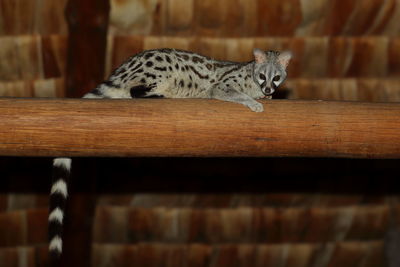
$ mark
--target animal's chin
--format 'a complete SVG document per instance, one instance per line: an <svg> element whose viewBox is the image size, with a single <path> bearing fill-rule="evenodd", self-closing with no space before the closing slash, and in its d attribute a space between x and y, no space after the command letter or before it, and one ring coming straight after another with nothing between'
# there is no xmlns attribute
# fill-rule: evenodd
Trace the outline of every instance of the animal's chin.
<svg viewBox="0 0 400 267"><path fill-rule="evenodd" d="M260 99L272 99L272 95L265 95L260 97L258 98Z"/></svg>
<svg viewBox="0 0 400 267"><path fill-rule="evenodd" d="M260 91L264 94L259 98L264 99L271 99L272 97L272 93L273 95L274 91L271 92L271 91L268 93L264 92L264 90Z"/></svg>

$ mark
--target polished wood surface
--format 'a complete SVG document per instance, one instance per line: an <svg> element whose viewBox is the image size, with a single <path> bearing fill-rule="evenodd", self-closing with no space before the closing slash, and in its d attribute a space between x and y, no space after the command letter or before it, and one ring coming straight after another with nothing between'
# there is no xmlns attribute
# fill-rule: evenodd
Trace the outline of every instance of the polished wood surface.
<svg viewBox="0 0 400 267"><path fill-rule="evenodd" d="M400 104L392 103L376 103L278 100L263 101L265 111L261 113L254 113L242 105L214 100L186 99L145 99L123 100L57 99L32 99L2 98L0 102L0 120L2 124L0 131L0 155L7 156L120 156L189 156L212 157L226 156L230 157L251 156L337 157L366 158L400 158Z"/></svg>

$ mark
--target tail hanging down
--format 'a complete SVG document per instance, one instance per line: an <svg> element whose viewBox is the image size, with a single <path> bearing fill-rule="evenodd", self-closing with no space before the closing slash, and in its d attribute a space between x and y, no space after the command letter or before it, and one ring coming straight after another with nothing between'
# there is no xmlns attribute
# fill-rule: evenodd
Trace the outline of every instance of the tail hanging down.
<svg viewBox="0 0 400 267"><path fill-rule="evenodd" d="M68 195L67 190L67 182L70 175L71 163L71 158L56 158L53 162L53 170L52 185L50 194L49 223L49 251L51 256L55 257L59 257L62 252L62 241L63 219L64 217L66 200Z"/></svg>

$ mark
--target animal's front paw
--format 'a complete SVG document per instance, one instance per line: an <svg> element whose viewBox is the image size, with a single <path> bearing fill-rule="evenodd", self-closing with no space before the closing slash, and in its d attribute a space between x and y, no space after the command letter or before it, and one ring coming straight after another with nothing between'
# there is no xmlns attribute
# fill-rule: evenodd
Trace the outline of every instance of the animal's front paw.
<svg viewBox="0 0 400 267"><path fill-rule="evenodd" d="M252 111L257 112L263 112L264 110L263 105L260 103L256 101L253 102L247 105Z"/></svg>

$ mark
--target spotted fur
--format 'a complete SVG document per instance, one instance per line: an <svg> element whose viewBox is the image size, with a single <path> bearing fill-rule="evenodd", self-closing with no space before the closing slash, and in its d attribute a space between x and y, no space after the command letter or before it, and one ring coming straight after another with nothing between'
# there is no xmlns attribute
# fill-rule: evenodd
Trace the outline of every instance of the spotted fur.
<svg viewBox="0 0 400 267"><path fill-rule="evenodd" d="M158 49L145 51L130 58L114 71L107 81L102 83L92 91L83 97L88 98L125 98L148 97L183 98L214 98L227 101L240 103L257 112L263 111L263 106L253 99L269 97L286 77L286 68L291 56L288 52L281 53L274 51L265 52L258 49L253 50L255 60L248 62L239 62L219 61L191 52L172 49Z"/></svg>

